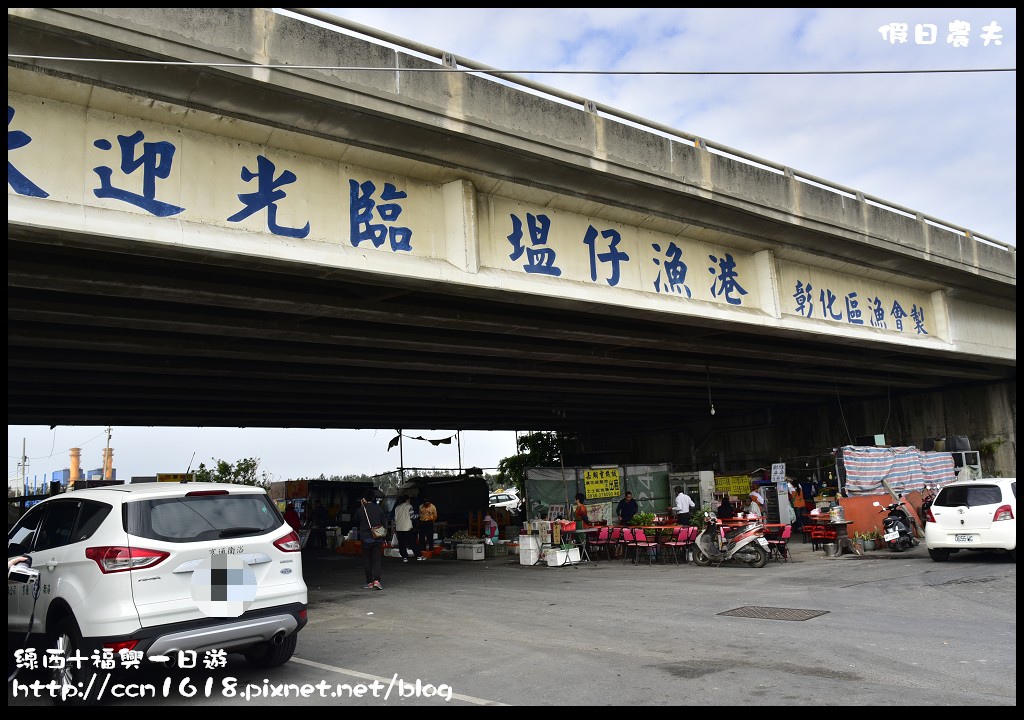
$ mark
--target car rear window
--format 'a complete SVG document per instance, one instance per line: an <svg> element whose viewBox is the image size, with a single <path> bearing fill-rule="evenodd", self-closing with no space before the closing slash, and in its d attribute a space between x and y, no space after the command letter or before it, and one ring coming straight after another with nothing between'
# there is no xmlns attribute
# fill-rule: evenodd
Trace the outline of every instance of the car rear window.
<svg viewBox="0 0 1024 720"><path fill-rule="evenodd" d="M1000 486L974 484L948 487L942 489L936 499L934 504L942 507L971 506L997 504L1002 502L1002 495Z"/></svg>
<svg viewBox="0 0 1024 720"><path fill-rule="evenodd" d="M157 499L128 503L125 507L125 526L129 534L151 539L173 542L195 542L261 535L283 525L283 518L265 494L222 494L218 495L202 495Z"/></svg>

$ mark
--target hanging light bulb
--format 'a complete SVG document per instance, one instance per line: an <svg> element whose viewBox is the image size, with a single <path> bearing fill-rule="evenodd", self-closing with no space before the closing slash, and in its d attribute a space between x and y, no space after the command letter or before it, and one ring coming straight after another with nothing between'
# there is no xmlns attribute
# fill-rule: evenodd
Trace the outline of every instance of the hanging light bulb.
<svg viewBox="0 0 1024 720"><path fill-rule="evenodd" d="M713 404L711 404L710 409L710 413L713 417L716 413L716 412Z"/></svg>

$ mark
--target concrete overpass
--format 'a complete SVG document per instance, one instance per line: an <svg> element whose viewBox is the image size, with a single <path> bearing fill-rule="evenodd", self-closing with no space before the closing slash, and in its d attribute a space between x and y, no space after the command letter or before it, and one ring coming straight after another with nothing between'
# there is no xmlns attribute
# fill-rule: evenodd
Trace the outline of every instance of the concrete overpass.
<svg viewBox="0 0 1024 720"><path fill-rule="evenodd" d="M64 9L9 8L8 423L561 430L607 445L609 437L659 436L657 453L691 457L711 431L777 427L768 447L807 450L879 430L898 407L895 443L960 431L1015 438L1016 248L858 191L570 96L530 83L499 82L473 62L407 43L408 53L263 9Z"/></svg>

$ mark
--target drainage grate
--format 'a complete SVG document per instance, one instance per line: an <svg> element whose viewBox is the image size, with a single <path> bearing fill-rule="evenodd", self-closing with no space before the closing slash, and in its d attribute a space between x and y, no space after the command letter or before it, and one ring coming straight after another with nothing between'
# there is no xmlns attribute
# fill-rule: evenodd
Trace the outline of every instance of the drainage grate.
<svg viewBox="0 0 1024 720"><path fill-rule="evenodd" d="M962 584L985 583L997 581L995 577L968 577L966 578L960 578L944 582L942 585L957 585Z"/></svg>
<svg viewBox="0 0 1024 720"><path fill-rule="evenodd" d="M718 615L775 620L798 621L805 621L828 613L830 611L800 609L750 606L745 606L719 613Z"/></svg>

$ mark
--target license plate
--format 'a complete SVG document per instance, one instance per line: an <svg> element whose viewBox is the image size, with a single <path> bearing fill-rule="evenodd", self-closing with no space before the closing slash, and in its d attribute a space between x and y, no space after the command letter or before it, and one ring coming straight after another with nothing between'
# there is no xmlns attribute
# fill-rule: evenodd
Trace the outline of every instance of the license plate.
<svg viewBox="0 0 1024 720"><path fill-rule="evenodd" d="M893 531L884 534L883 539L887 542L896 540L899 536L899 531Z"/></svg>
<svg viewBox="0 0 1024 720"><path fill-rule="evenodd" d="M764 538L759 538L761 537L757 538L757 542L762 546L766 548L768 547L768 543L766 539Z"/></svg>
<svg viewBox="0 0 1024 720"><path fill-rule="evenodd" d="M970 543L974 541L974 536L967 534L956 534L954 540L958 543Z"/></svg>

